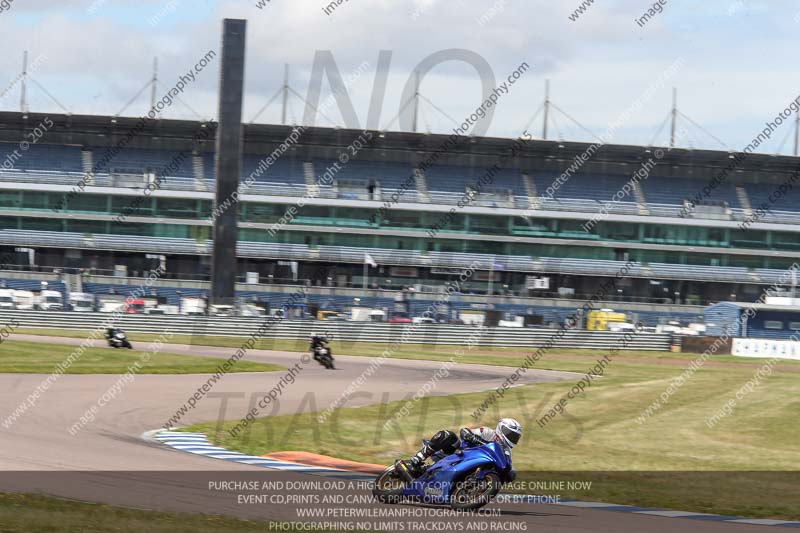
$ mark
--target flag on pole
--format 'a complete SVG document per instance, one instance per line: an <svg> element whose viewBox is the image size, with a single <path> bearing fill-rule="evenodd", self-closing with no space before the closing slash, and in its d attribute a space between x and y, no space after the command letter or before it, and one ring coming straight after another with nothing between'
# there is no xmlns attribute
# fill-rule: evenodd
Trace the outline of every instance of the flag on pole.
<svg viewBox="0 0 800 533"><path fill-rule="evenodd" d="M377 264L370 254L365 253L364 256L364 264L370 265L372 267L377 267Z"/></svg>

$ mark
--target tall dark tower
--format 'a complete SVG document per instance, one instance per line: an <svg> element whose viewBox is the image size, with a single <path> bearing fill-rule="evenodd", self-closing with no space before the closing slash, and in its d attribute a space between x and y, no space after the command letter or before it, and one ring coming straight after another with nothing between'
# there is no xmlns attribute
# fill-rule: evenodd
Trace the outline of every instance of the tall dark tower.
<svg viewBox="0 0 800 533"><path fill-rule="evenodd" d="M237 272L236 247L238 234L237 221L238 203L234 194L238 189L240 179L242 146L242 119L246 25L246 20L224 19L223 26L218 115L219 119L216 141L216 206L228 206L215 220L213 230L213 246L211 304L233 305Z"/></svg>

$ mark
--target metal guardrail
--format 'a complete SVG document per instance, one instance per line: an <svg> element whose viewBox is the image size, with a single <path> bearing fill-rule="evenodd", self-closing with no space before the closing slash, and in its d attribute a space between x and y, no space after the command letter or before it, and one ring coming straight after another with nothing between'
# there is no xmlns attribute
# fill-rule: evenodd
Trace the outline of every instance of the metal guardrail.
<svg viewBox="0 0 800 533"><path fill-rule="evenodd" d="M163 332L197 336L247 337L254 333L267 321L263 318L221 317L190 317L170 315L155 316L123 315L114 325L132 333L146 333L159 334ZM399 324L341 321L283 320L268 328L263 338L292 339L300 340L307 339L311 331L323 332L338 341L390 343L400 340L404 330L410 324ZM0 311L0 324L15 320L21 328L83 330L88 331L104 327L115 315L103 313L18 311ZM489 327L475 345L489 347L514 347L535 348L544 345L559 330L548 328L517 328ZM476 332L476 327L467 325L424 324L413 327L413 333L406 335L408 343L436 345L459 345ZM622 346L624 334L620 333L579 330L568 330L554 345L561 348L609 349ZM629 350L669 350L671 335L640 332L623 347Z"/></svg>

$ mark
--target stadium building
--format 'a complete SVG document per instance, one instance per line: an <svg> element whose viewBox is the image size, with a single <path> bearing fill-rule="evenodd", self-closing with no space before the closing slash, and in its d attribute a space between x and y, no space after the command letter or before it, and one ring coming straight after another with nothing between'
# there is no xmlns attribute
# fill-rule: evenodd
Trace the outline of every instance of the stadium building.
<svg viewBox="0 0 800 533"><path fill-rule="evenodd" d="M263 283L302 278L317 286L395 288L441 286L474 264L477 270L461 288L463 293L508 293L525 296L588 298L600 284L627 266L610 299L702 305L721 300L753 301L800 257L800 205L774 193L796 179L797 158L712 151L427 134L245 124L240 200L215 209L238 208L239 232L237 252L240 277ZM138 118L0 112L0 252L4 264L55 268L137 276L163 263L167 279L208 280L214 218L214 124L164 119L137 130ZM53 123L36 142L26 142L46 118Z"/></svg>

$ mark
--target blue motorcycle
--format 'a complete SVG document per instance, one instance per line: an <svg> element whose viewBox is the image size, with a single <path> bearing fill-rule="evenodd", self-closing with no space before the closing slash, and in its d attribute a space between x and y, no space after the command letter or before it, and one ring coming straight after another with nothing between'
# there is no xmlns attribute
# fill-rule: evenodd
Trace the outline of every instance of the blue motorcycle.
<svg viewBox="0 0 800 533"><path fill-rule="evenodd" d="M438 453L432 457L436 461L414 480L403 461L399 461L381 473L377 478L373 487L373 496L382 503L398 503L408 500L431 504L447 505L456 510L468 510L481 508L489 503L498 493L503 483L513 481L515 474L511 464L511 457L500 444L493 442L482 444L468 443L462 440L453 454Z"/></svg>

